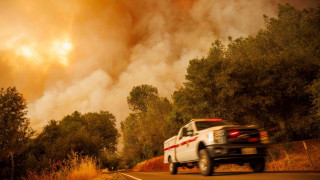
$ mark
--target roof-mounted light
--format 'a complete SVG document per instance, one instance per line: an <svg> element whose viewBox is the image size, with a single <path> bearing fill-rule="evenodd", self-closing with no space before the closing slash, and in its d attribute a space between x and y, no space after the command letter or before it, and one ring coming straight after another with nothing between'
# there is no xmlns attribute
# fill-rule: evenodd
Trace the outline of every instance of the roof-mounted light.
<svg viewBox="0 0 320 180"><path fill-rule="evenodd" d="M205 120L212 121L222 121L222 119L220 118L214 118L212 119L207 119Z"/></svg>

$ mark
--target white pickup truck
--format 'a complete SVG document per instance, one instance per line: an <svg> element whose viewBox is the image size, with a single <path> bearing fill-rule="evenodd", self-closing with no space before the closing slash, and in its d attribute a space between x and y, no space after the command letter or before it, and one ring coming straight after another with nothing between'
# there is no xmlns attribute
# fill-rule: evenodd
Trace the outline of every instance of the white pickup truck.
<svg viewBox="0 0 320 180"><path fill-rule="evenodd" d="M177 136L174 136L164 142L164 163L169 163L170 174L176 174L179 166L180 167L192 168L197 165L201 173L201 174L207 176L212 175L214 168L219 166L221 164L235 164L244 165L244 163L248 163L254 172L263 172L265 167L266 148L268 143L268 137L266 131L262 131L254 126L245 126L233 125L226 121L221 119L194 119L181 128Z"/></svg>

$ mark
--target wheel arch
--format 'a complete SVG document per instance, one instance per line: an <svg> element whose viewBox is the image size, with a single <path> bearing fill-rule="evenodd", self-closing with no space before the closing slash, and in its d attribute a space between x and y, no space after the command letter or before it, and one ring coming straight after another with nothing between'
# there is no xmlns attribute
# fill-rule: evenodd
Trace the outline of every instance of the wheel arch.
<svg viewBox="0 0 320 180"><path fill-rule="evenodd" d="M206 146L204 142L202 141L201 140L198 144L197 149L198 159L199 157L199 151L203 149L206 149Z"/></svg>

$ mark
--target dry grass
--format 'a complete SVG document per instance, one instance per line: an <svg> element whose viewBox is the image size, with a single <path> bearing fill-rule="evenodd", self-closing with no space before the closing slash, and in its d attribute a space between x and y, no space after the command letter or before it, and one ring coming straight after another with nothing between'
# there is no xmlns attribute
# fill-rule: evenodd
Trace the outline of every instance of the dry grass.
<svg viewBox="0 0 320 180"><path fill-rule="evenodd" d="M156 157L149 160L144 161L138 164L130 170L133 171L167 171L169 169L168 164L164 164L163 161L163 156L159 156L161 157Z"/></svg>
<svg viewBox="0 0 320 180"><path fill-rule="evenodd" d="M71 153L73 154L67 158L69 159L65 161L57 168L57 164L52 165L52 166L49 171L43 171L39 174L36 172L29 172L27 177L23 179L30 180L84 180L93 179L101 175L101 173L99 169L99 166L95 163L98 162L94 158L86 156L83 157L76 153Z"/></svg>
<svg viewBox="0 0 320 180"><path fill-rule="evenodd" d="M320 169L320 140L318 139L313 139L315 140L311 140L305 141L309 153L310 159L309 158L302 141L293 142L288 145L292 147L288 149L279 147L278 147L277 151L279 152L278 157L278 158L274 157L273 159L271 156L274 156L274 153L270 152L268 157L271 157L270 162L267 165L267 170L270 171L319 171Z"/></svg>

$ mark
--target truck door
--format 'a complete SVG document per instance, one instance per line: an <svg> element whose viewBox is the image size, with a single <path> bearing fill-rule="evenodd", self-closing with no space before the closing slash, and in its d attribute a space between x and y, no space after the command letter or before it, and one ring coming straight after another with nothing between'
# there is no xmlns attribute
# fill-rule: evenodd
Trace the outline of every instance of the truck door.
<svg viewBox="0 0 320 180"><path fill-rule="evenodd" d="M190 123L187 128L187 139L185 155L186 157L186 161L192 161L197 159L198 158L197 145L198 145L197 140L198 136L194 134L196 133L195 132L194 123Z"/></svg>
<svg viewBox="0 0 320 180"><path fill-rule="evenodd" d="M180 162L184 161L183 150L184 152L185 148L183 145L184 140L185 142L186 136L186 127L182 127L179 133L177 139L178 137L176 144L177 145L176 150L176 156L178 161Z"/></svg>
<svg viewBox="0 0 320 180"><path fill-rule="evenodd" d="M187 161L196 160L197 156L195 150L196 152L196 147L197 143L195 142L197 138L198 137L194 137L194 132L193 123L189 123L188 125L182 128L180 133L181 135L177 138L179 138L177 144L178 145L180 145L177 148L177 157L178 161L182 162Z"/></svg>

